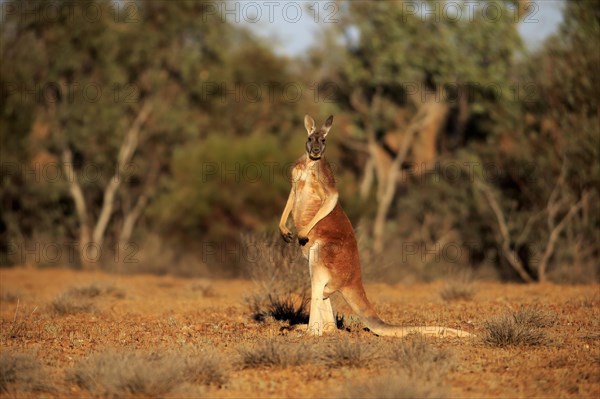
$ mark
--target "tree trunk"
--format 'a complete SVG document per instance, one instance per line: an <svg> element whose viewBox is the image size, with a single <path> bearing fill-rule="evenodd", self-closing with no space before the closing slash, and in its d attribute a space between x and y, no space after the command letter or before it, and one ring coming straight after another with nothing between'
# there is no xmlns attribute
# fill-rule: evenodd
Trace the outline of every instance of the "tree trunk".
<svg viewBox="0 0 600 399"><path fill-rule="evenodd" d="M160 166L157 162L153 162L144 187L142 192L139 196L133 208L125 213L124 221L119 236L119 248L122 249L130 242L134 227L153 194L158 179Z"/></svg>
<svg viewBox="0 0 600 399"><path fill-rule="evenodd" d="M359 194L360 200L364 203L368 198L371 191L372 185L373 187L375 170L374 169L374 164L373 160L371 156L369 156L363 172L363 175L360 183Z"/></svg>
<svg viewBox="0 0 600 399"><path fill-rule="evenodd" d="M69 190L75 204L76 211L79 221L80 226L79 237L79 241L77 246L78 254L81 263L84 268L91 268L94 260L89 256L90 244L92 241L92 235L89 223L88 213L84 195L78 180L77 175L73 167L72 153L70 149L65 146L62 151L62 166L69 185Z"/></svg>
<svg viewBox="0 0 600 399"><path fill-rule="evenodd" d="M437 137L437 133L448 111L448 106L444 103L437 101L428 101L422 105L404 133L400 140L400 146L393 161L387 171L386 178L378 182L382 187L378 201L378 207L373 227L374 251L379 255L383 250L383 239L386 219L393 201L396 188L401 172L401 166L405 161L409 151L413 145L417 134L430 136L434 138Z"/></svg>
<svg viewBox="0 0 600 399"><path fill-rule="evenodd" d="M93 240L98 246L102 247L106 229L110 220L114 206L115 197L123 178L122 171L130 161L138 145L140 131L141 127L149 116L151 108L149 103L145 103L142 107L130 129L127 131L119 151L116 170L114 175L110 180L105 190L101 211L97 222L93 232Z"/></svg>
<svg viewBox="0 0 600 399"><path fill-rule="evenodd" d="M530 283L534 281L534 280L526 270L521 260L515 251L510 248L510 235L506 221L503 213L490 188L484 183L477 180L476 185L483 193L496 217L497 222L501 239L501 245L502 253L511 266L519 275L524 281Z"/></svg>
<svg viewBox="0 0 600 399"><path fill-rule="evenodd" d="M558 224L556 224L550 233L546 247L538 268L538 278L539 282L547 282L547 269L550 259L554 252L557 240L569 221L583 206L583 205L587 200L587 193L584 193L581 199L576 203L572 205L567 213Z"/></svg>
<svg viewBox="0 0 600 399"><path fill-rule="evenodd" d="M105 189L100 215L93 229L90 227L92 223L89 217L84 194L78 180L77 174L73 167L72 153L63 137L59 136L62 148L62 164L69 186L70 193L75 205L76 211L80 226L80 230L78 247L80 260L84 268L92 268L100 259L106 229L113 211L115 197L123 177L122 172L130 161L137 147L141 128L150 114L151 108L147 102L142 107L131 127L126 133L119 151L116 171ZM125 235L128 229L132 229L139 215L133 214L127 224ZM139 206L145 205L145 198Z"/></svg>

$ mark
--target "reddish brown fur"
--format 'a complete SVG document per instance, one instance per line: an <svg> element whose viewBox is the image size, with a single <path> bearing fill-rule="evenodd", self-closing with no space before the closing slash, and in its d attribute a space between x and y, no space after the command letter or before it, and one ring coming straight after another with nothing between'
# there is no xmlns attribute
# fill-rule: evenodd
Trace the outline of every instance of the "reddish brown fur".
<svg viewBox="0 0 600 399"><path fill-rule="evenodd" d="M326 295L340 290L345 297L352 296L360 307L357 313L369 318L379 319L367 298L363 287L358 248L353 228L349 219L338 201L332 211L319 222L315 226L308 234L308 246L315 242L319 241L319 263L323 264L329 271L331 279L326 288ZM330 165L324 157L317 161L311 161L305 153L295 164L291 175L295 177L293 182L296 199L292 213L292 217L297 230L303 231L323 204L326 192L337 192L334 175ZM303 200L298 193L308 189L312 195L309 201Z"/></svg>

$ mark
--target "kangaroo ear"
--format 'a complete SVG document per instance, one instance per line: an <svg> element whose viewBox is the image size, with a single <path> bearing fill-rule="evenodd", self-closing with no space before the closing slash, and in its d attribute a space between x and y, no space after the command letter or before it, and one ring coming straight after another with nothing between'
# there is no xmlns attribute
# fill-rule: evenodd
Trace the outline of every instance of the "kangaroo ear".
<svg viewBox="0 0 600 399"><path fill-rule="evenodd" d="M312 134L315 128L315 122L313 118L307 114L304 119L304 124L307 131L308 135Z"/></svg>
<svg viewBox="0 0 600 399"><path fill-rule="evenodd" d="M332 126L333 120L333 115L330 115L327 119L325 123L322 128L322 129L324 132L324 137L326 137L329 131Z"/></svg>

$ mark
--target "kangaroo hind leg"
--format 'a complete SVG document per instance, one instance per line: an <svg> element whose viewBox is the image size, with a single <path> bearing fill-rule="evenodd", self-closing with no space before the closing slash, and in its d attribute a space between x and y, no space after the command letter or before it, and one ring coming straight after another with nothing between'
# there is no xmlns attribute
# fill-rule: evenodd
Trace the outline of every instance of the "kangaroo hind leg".
<svg viewBox="0 0 600 399"><path fill-rule="evenodd" d="M320 262L318 251L318 244L316 244L310 249L309 259L309 263L311 278L311 295L309 325L308 330L311 335L319 336L326 332L331 332L336 330L336 324L330 298L325 298L326 287L330 280L330 276L329 272L322 262Z"/></svg>

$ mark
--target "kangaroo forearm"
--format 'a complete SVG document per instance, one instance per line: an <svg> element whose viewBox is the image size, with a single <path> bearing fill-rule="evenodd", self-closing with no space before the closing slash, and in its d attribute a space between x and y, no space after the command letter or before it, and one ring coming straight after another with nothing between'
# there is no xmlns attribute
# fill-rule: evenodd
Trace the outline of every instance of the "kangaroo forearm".
<svg viewBox="0 0 600 399"><path fill-rule="evenodd" d="M290 213L291 213L291 210L286 206L281 216L279 224L281 226L285 226Z"/></svg>
<svg viewBox="0 0 600 399"><path fill-rule="evenodd" d="M290 214L293 207L294 199L294 193L295 192L291 191L289 196L285 207L281 217L279 225L281 226L285 226L289 217Z"/></svg>

